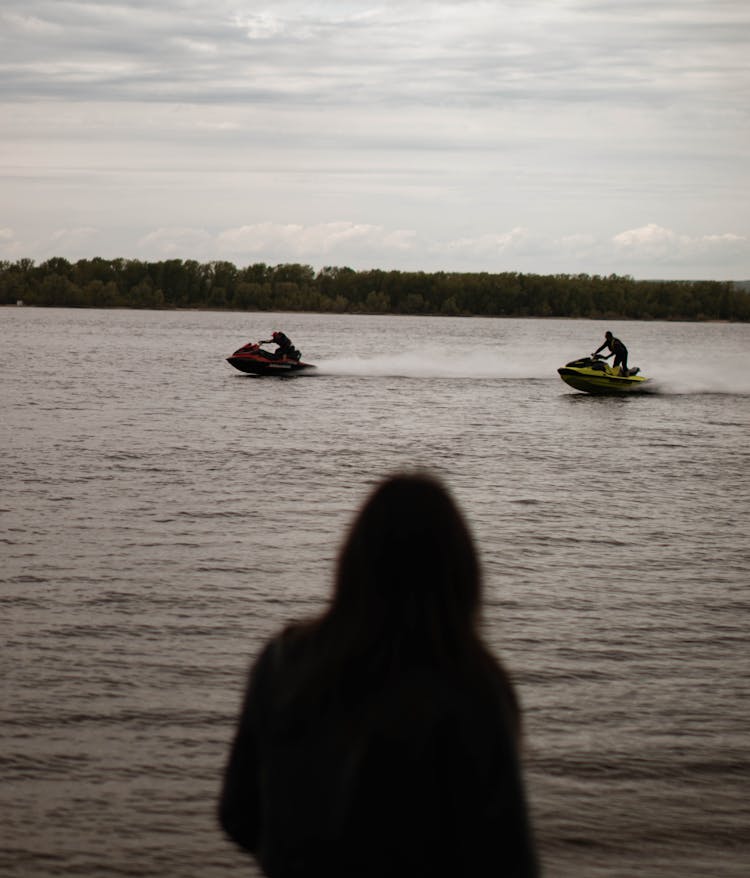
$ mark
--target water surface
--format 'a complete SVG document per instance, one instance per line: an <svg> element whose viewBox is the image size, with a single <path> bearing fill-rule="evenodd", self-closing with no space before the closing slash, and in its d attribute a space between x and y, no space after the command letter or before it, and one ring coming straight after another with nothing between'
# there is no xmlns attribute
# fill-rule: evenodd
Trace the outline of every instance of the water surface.
<svg viewBox="0 0 750 878"><path fill-rule="evenodd" d="M750 859L748 785L748 551L750 384L750 327L743 325L129 311L1 308L0 606L2 638L0 873L14 878L56 875L223 876L258 873L218 832L213 810L247 664L280 624L320 610L328 594L333 562L348 522L374 481L398 468L429 467L444 479L465 511L480 547L486 583L485 635L517 681L525 713L526 772L539 847L548 876L744 876ZM609 328L629 346L631 363L654 378L656 394L612 399L577 394L558 380L556 367L596 348ZM259 379L234 371L222 359L243 342L285 330L320 374L289 379Z"/></svg>

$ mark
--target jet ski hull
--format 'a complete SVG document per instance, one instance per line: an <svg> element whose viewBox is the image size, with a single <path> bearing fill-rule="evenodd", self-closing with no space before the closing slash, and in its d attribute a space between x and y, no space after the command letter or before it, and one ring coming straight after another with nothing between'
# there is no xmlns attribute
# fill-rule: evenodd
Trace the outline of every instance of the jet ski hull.
<svg viewBox="0 0 750 878"><path fill-rule="evenodd" d="M279 356L275 353L270 353L261 347L262 342L249 342L234 352L231 356L226 358L229 364L243 373L257 375L270 375L281 376L313 371L317 367L301 361L299 352L294 348L290 348L291 356Z"/></svg>
<svg viewBox="0 0 750 878"><path fill-rule="evenodd" d="M575 389L586 393L603 395L607 394L614 395L632 392L643 391L649 379L639 374L631 374L624 376L608 364L600 359L583 358L558 369L558 373L564 382ZM638 370L630 370L634 373Z"/></svg>
<svg viewBox="0 0 750 878"><path fill-rule="evenodd" d="M311 364L285 358L273 360L247 354L237 353L227 358L227 362L235 368L244 373L258 375L287 375L313 371L316 367Z"/></svg>

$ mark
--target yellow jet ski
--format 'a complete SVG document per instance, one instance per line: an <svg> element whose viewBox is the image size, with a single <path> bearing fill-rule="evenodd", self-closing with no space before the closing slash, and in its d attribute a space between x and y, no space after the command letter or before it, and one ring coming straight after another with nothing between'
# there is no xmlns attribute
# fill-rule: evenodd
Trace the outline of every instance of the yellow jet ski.
<svg viewBox="0 0 750 878"><path fill-rule="evenodd" d="M628 369L627 374L623 376L620 365L615 369L601 356L595 354L590 356L575 360L558 369L558 373L564 382L577 390L593 394L617 394L625 392L641 391L645 390L644 385L650 380L639 374L639 368Z"/></svg>

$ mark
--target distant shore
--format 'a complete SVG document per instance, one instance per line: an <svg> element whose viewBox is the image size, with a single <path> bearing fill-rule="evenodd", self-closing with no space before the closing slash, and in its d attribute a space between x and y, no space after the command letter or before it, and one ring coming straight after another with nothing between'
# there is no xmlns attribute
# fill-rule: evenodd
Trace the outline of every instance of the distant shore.
<svg viewBox="0 0 750 878"><path fill-rule="evenodd" d="M24 302L14 304L0 304L0 308L10 308L20 307L36 309L55 308L70 308L78 310L92 310L97 309L114 311L119 310L155 311L181 313L214 313L261 314L265 313L306 314L323 313L298 309L293 310L277 309L245 309L225 307L197 306L164 306L157 308L147 308L124 305L110 306L89 305L84 307L57 305L31 305ZM615 316L609 315L605 317L594 315L590 316L544 315L525 315L521 317L513 315L498 315L462 314L452 316L459 319L522 319L543 321L548 320L596 321L607 320L654 322L658 321L680 323L730 324L749 321L717 318L646 318ZM425 317L446 318L446 314L425 312L417 314L407 314L400 312L379 312L358 311L354 312L334 312L350 316L413 317Z"/></svg>
<svg viewBox="0 0 750 878"><path fill-rule="evenodd" d="M48 307L169 309L263 312L286 312L497 317L545 317L619 320L647 320L741 322L750 321L750 281L722 281L636 280L629 276L612 275L442 272L429 273L376 270L357 271L346 267L328 267L316 272L310 265L296 264L267 265L261 262L240 268L229 262L202 263L177 259L155 262L119 259L90 259L73 262L55 257L37 265L31 259L0 263L0 304Z"/></svg>

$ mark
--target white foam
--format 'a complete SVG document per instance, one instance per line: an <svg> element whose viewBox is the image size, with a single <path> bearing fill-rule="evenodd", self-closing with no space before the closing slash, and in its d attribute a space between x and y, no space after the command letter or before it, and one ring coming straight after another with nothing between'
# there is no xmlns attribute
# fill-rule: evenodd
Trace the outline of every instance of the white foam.
<svg viewBox="0 0 750 878"><path fill-rule="evenodd" d="M344 376L379 377L533 380L557 379L557 368L565 363L551 350L457 349L439 350L435 348L422 348L365 357L349 356L333 358L317 362L317 374ZM736 358L715 359L711 362L691 363L667 361L650 361L641 367L641 374L650 379L652 392L674 395L684 394L724 393L734 395L750 395L750 370Z"/></svg>
<svg viewBox="0 0 750 878"><path fill-rule="evenodd" d="M438 378L481 378L514 379L545 378L555 374L557 366L540 363L531 353L524 356L516 354L509 356L501 351L475 350L450 350L446 352L422 349L380 355L372 357L344 357L325 360L317 363L320 374L379 377Z"/></svg>
<svg viewBox="0 0 750 878"><path fill-rule="evenodd" d="M681 394L709 394L750 395L750 371L746 370L731 369L720 363L712 363L679 367L667 364L653 371L654 388L660 393L676 395Z"/></svg>

